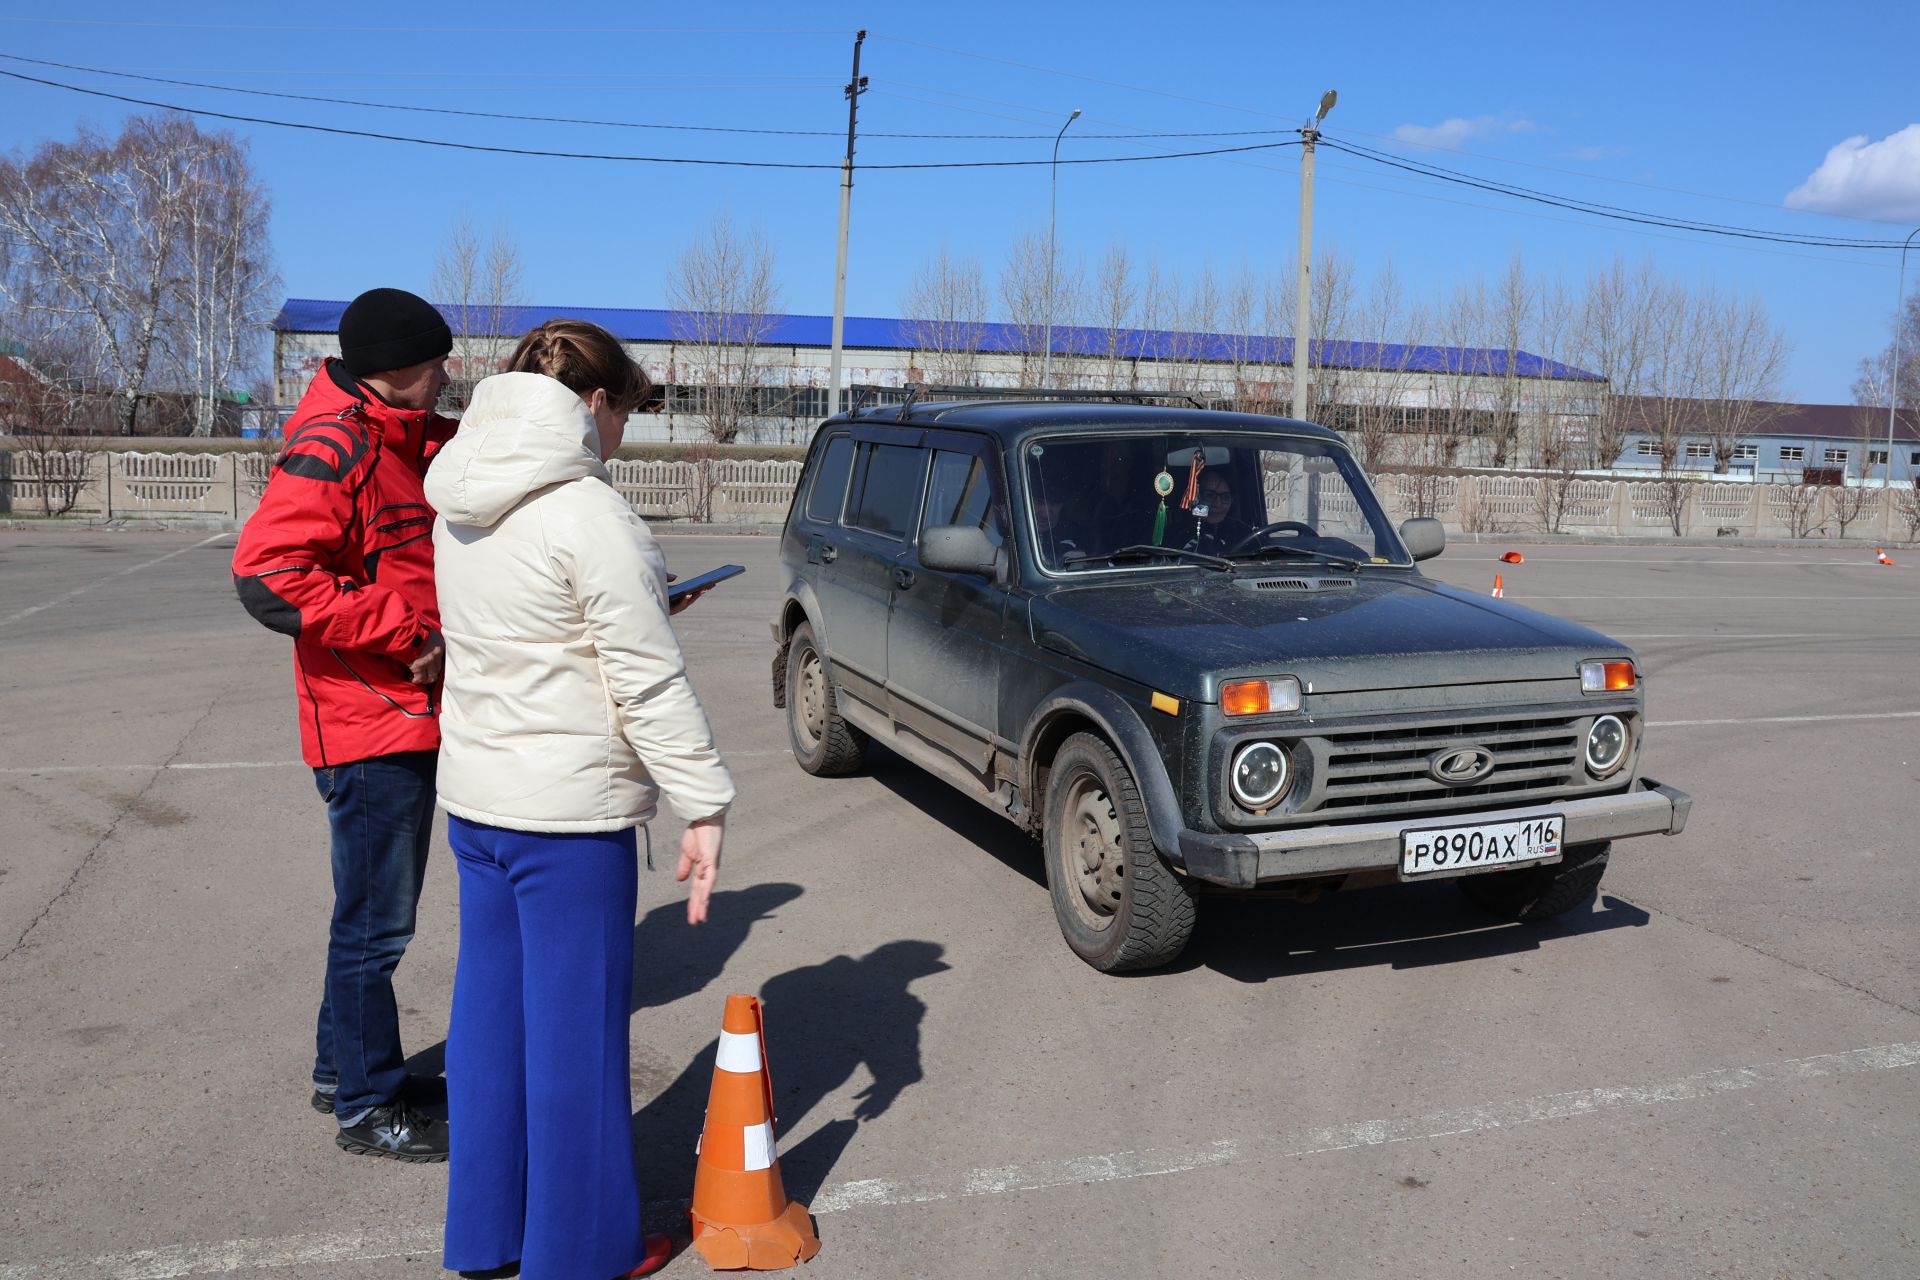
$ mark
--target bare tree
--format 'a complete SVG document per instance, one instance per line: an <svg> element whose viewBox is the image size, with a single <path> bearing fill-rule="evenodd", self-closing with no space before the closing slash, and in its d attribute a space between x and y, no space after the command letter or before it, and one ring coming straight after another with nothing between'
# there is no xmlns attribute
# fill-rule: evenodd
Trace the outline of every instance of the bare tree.
<svg viewBox="0 0 1920 1280"><path fill-rule="evenodd" d="M1413 366L1425 326L1425 311L1408 305L1403 282L1388 259L1357 309L1357 352L1371 373L1357 381L1349 398L1352 415L1351 438L1363 466L1374 469L1388 464L1394 457L1419 380Z"/></svg>
<svg viewBox="0 0 1920 1280"><path fill-rule="evenodd" d="M1907 526L1909 542L1920 541L1920 488L1910 487L1892 490L1896 512Z"/></svg>
<svg viewBox="0 0 1920 1280"><path fill-rule="evenodd" d="M773 327L779 292L773 278L776 259L764 233L757 228L741 230L724 213L683 248L669 271L668 290L678 351L674 379L685 387L708 444L730 444L749 432L761 412L760 397L768 374L764 344Z"/></svg>
<svg viewBox="0 0 1920 1280"><path fill-rule="evenodd" d="M227 133L203 133L187 116L159 114L131 117L114 140L83 128L73 141L46 141L28 159L0 158L0 238L8 247L0 266L0 295L15 312L31 313L36 330L61 337L84 355L77 374L114 398L119 432L132 435L155 377L167 364L169 338L184 334L175 357L207 411L236 365L272 279L264 254L266 203L247 166L243 144Z"/></svg>
<svg viewBox="0 0 1920 1280"><path fill-rule="evenodd" d="M1701 415L1710 438L1716 474L1726 474L1741 437L1763 427L1780 412L1779 399L1788 352L1785 335L1772 324L1763 303L1757 298L1739 298L1708 290L1698 300L1695 322L1699 326Z"/></svg>
<svg viewBox="0 0 1920 1280"><path fill-rule="evenodd" d="M1837 527L1837 536L1844 539L1847 535L1848 527L1861 516L1871 504L1876 491L1865 486L1843 484L1831 488L1829 509Z"/></svg>
<svg viewBox="0 0 1920 1280"><path fill-rule="evenodd" d="M1002 306L1020 346L1018 378L1022 386L1040 386L1046 361L1044 355L1049 326L1055 346L1066 345L1072 328L1077 322L1082 288L1082 269L1063 253L1056 252L1050 265L1047 240L1043 233L1028 231L1016 238L1010 246L998 284ZM1055 381L1060 381L1066 361L1055 361Z"/></svg>
<svg viewBox="0 0 1920 1280"><path fill-rule="evenodd" d="M1489 385L1487 431L1492 447L1492 465L1503 468L1515 461L1524 408L1525 385L1520 374L1520 357L1538 306L1539 285L1528 277L1521 255L1516 250L1495 286L1484 293L1480 310L1482 351Z"/></svg>
<svg viewBox="0 0 1920 1280"><path fill-rule="evenodd" d="M987 298L981 266L977 259L953 257L944 246L915 272L902 301L908 332L926 374L933 382L954 385L974 385L978 378L986 329Z"/></svg>
<svg viewBox="0 0 1920 1280"><path fill-rule="evenodd" d="M448 235L436 257L429 287L455 335L446 400L455 413L464 410L478 381L502 369L518 342L517 309L524 304L523 272L517 244L508 233L497 228L483 244L469 217L463 215Z"/></svg>
<svg viewBox="0 0 1920 1280"><path fill-rule="evenodd" d="M41 513L49 518L70 513L89 484L100 445L85 424L79 411L81 398L60 380L46 377L31 368L23 376L0 385L0 433L8 437L8 450L14 455L12 480L16 491L22 482L31 482L38 488Z"/></svg>
<svg viewBox="0 0 1920 1280"><path fill-rule="evenodd" d="M1920 292L1914 292L1894 319L1899 331L1901 366L1898 381L1900 410L1920 408ZM1888 406L1895 343L1890 336L1887 346L1861 361L1859 378L1853 386L1857 404L1878 404L1884 411Z"/></svg>
<svg viewBox="0 0 1920 1280"><path fill-rule="evenodd" d="M1802 539L1809 537L1816 528L1815 522L1821 509L1825 487L1803 482L1776 486L1786 516L1791 538Z"/></svg>
<svg viewBox="0 0 1920 1280"><path fill-rule="evenodd" d="M1613 468L1623 451L1628 437L1636 428L1636 399L1647 389L1653 312L1661 289L1650 260L1631 269L1618 257L1607 268L1590 271L1579 308L1575 345L1578 365L1605 378L1608 392L1593 419L1589 435L1588 465L1597 468Z"/></svg>
<svg viewBox="0 0 1920 1280"><path fill-rule="evenodd" d="M1088 300L1089 319L1098 334L1099 354L1105 362L1107 388L1111 390L1130 389L1136 384L1135 360L1142 354L1134 338L1137 309L1142 300L1143 288L1136 280L1133 264L1125 246L1116 242L1109 247L1096 269ZM1157 289L1157 267L1149 278Z"/></svg>

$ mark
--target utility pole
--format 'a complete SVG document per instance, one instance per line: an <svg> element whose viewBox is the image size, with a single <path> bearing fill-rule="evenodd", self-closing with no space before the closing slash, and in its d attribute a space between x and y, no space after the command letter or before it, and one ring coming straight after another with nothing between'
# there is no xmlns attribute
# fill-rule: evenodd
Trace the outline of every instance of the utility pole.
<svg viewBox="0 0 1920 1280"><path fill-rule="evenodd" d="M856 138L858 97L867 89L867 79L860 75L860 55L866 32L860 29L856 34L853 54L851 79L844 89L849 105L849 121L846 152L842 172L834 303L831 338L830 379L828 412L830 417L840 413L850 208Z"/></svg>
<svg viewBox="0 0 1920 1280"><path fill-rule="evenodd" d="M1338 92L1330 89L1320 99L1317 114L1302 127L1302 147L1296 313L1293 341L1293 386L1291 416L1296 419L1306 419L1308 392L1307 371L1310 346L1313 182L1315 145L1320 135L1319 126L1336 101Z"/></svg>

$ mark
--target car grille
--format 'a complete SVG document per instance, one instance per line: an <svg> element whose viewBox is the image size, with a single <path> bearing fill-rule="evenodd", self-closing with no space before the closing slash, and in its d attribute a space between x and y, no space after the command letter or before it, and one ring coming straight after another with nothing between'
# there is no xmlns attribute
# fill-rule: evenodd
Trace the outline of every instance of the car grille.
<svg viewBox="0 0 1920 1280"><path fill-rule="evenodd" d="M1476 799L1500 805L1565 790L1588 781L1581 769L1582 736L1589 717L1569 715L1462 724L1452 723L1324 733L1325 762L1316 814L1351 819L1381 813L1471 807ZM1483 780L1467 786L1451 786L1432 779L1426 768L1434 753L1451 744L1480 746L1493 755L1494 768Z"/></svg>

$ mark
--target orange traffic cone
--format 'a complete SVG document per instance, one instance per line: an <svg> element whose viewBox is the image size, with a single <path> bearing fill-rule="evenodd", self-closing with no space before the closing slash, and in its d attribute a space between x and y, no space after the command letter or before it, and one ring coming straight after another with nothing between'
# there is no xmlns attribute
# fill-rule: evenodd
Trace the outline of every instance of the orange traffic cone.
<svg viewBox="0 0 1920 1280"><path fill-rule="evenodd" d="M1505 563L1512 564L1520 564L1524 562L1524 558L1523 554L1517 551L1508 551L1501 556L1500 560Z"/></svg>
<svg viewBox="0 0 1920 1280"><path fill-rule="evenodd" d="M1888 556L1884 549L1877 549L1876 555L1876 559L1879 564L1891 566L1895 564L1894 560Z"/></svg>
<svg viewBox="0 0 1920 1280"><path fill-rule="evenodd" d="M1504 598L1504 593L1502 575L1496 573L1494 585L1491 594L1492 598Z"/></svg>
<svg viewBox="0 0 1920 1280"><path fill-rule="evenodd" d="M715 1269L782 1269L812 1258L821 1248L806 1207L787 1198L780 1173L774 1135L773 1093L765 1057L762 1010L756 997L735 994L727 999L703 1135L699 1146L695 1186L690 1215L694 1245Z"/></svg>

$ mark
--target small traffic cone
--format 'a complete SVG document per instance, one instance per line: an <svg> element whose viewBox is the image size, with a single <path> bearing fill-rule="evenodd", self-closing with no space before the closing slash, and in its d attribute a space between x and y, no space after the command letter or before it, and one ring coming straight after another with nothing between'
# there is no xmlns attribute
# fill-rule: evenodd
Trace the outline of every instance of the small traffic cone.
<svg viewBox="0 0 1920 1280"><path fill-rule="evenodd" d="M1505 563L1512 564L1520 564L1524 562L1524 558L1523 554L1517 551L1508 551L1501 556L1500 560Z"/></svg>
<svg viewBox="0 0 1920 1280"><path fill-rule="evenodd" d="M1497 599L1504 598L1503 580L1501 574L1496 573L1495 580L1491 596Z"/></svg>
<svg viewBox="0 0 1920 1280"><path fill-rule="evenodd" d="M1893 566L1896 562L1882 549L1877 549L1876 556L1877 563L1882 565Z"/></svg>
<svg viewBox="0 0 1920 1280"><path fill-rule="evenodd" d="M694 1244L714 1269L780 1270L817 1255L821 1246L805 1206L786 1198L775 1148L773 1094L766 1063L761 1006L755 997L737 994L728 996L698 1160L690 1217Z"/></svg>

